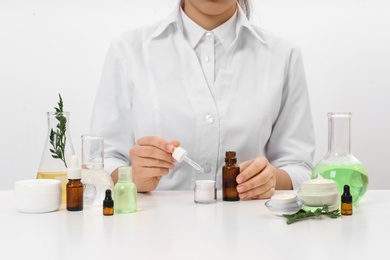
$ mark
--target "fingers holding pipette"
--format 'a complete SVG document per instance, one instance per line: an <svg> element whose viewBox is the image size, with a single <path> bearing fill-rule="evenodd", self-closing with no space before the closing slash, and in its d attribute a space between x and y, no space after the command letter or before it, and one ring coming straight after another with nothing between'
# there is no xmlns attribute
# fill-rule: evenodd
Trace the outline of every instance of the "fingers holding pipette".
<svg viewBox="0 0 390 260"><path fill-rule="evenodd" d="M156 188L161 177L165 175L175 166L175 162L172 157L175 147L179 146L181 142L175 141L170 142L156 136L147 136L138 139L135 145L129 150L130 157L132 161L133 179L134 183L136 184L139 191L150 191Z"/></svg>

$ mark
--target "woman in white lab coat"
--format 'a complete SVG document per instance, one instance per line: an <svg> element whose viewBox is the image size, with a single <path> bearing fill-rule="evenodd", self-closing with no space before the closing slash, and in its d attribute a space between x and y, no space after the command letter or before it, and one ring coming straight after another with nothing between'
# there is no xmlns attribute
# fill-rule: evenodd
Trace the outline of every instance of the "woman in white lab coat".
<svg viewBox="0 0 390 260"><path fill-rule="evenodd" d="M105 137L105 167L117 181L117 168L124 165L132 165L134 182L141 193L156 189L192 189L195 181L199 179L215 179L220 187L225 151L236 151L241 170L237 178L240 199L268 198L273 195L276 189L298 189L301 182L310 178L314 148L314 138L310 107L302 59L299 49L293 44L250 24L246 16L249 10L247 1L225 0L181 0L168 18L158 23L127 32L114 39L108 52L94 106L91 132L101 134ZM204 168L205 172L198 172L187 164L175 162L171 154L176 146L180 146L188 151L188 156Z"/></svg>

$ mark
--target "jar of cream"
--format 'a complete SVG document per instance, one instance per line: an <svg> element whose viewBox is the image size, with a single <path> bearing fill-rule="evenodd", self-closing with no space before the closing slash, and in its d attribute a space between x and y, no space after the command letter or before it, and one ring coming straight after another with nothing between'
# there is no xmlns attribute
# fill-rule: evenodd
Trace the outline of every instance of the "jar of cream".
<svg viewBox="0 0 390 260"><path fill-rule="evenodd" d="M303 182L300 189L297 194L299 198L305 201L305 206L314 207L322 207L325 205L329 206L329 210L333 210L338 208L340 198L340 194L337 190L337 184L335 181L323 178L320 174L316 179L313 179Z"/></svg>
<svg viewBox="0 0 390 260"><path fill-rule="evenodd" d="M194 202L201 204L208 204L215 203L217 200L216 185L214 180L199 180L195 182L194 195Z"/></svg>
<svg viewBox="0 0 390 260"><path fill-rule="evenodd" d="M61 183L59 180L51 179L30 179L28 180L23 180L15 182L14 191L16 207L18 211L25 213L40 213L56 211L60 208L62 200L62 192Z"/></svg>
<svg viewBox="0 0 390 260"><path fill-rule="evenodd" d="M298 198L296 194L290 193L278 193L274 195L265 203L265 204L268 209L273 213L276 215L281 216L285 214L289 215L298 212L301 208L304 202Z"/></svg>

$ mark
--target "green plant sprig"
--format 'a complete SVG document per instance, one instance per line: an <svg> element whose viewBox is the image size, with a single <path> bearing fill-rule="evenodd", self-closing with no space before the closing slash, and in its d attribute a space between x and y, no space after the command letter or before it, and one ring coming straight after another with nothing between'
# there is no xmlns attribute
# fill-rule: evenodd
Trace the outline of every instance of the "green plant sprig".
<svg viewBox="0 0 390 260"><path fill-rule="evenodd" d="M56 125L57 129L55 130L51 129L49 139L50 137L50 142L53 147L50 151L52 154L53 158L62 160L64 163L66 168L67 168L67 164L65 159L65 155L66 133L66 126L67 120L65 116L64 117L63 105L63 101L61 96L59 93L59 98L58 107L54 107L55 111L55 118L58 120L58 124Z"/></svg>
<svg viewBox="0 0 390 260"><path fill-rule="evenodd" d="M317 208L314 212L310 210L306 211L302 209L296 213L295 214L287 215L288 214L283 215L287 220L287 224L293 224L293 223L307 219L320 217L321 215L325 215L331 218L337 218L341 216L340 211L339 209L333 211L329 211L329 207L326 205L321 208Z"/></svg>

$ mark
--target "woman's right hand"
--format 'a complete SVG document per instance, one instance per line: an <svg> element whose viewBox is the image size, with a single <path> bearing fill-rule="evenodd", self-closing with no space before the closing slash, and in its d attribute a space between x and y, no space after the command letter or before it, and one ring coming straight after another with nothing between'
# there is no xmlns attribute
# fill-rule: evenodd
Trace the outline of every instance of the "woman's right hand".
<svg viewBox="0 0 390 260"><path fill-rule="evenodd" d="M162 176L167 175L170 169L174 168L176 162L172 157L175 147L180 146L180 142L176 141L169 142L157 136L147 136L138 139L135 145L131 148L129 152L132 163L132 175L133 181L136 185L139 192L146 192L154 190L157 186Z"/></svg>

